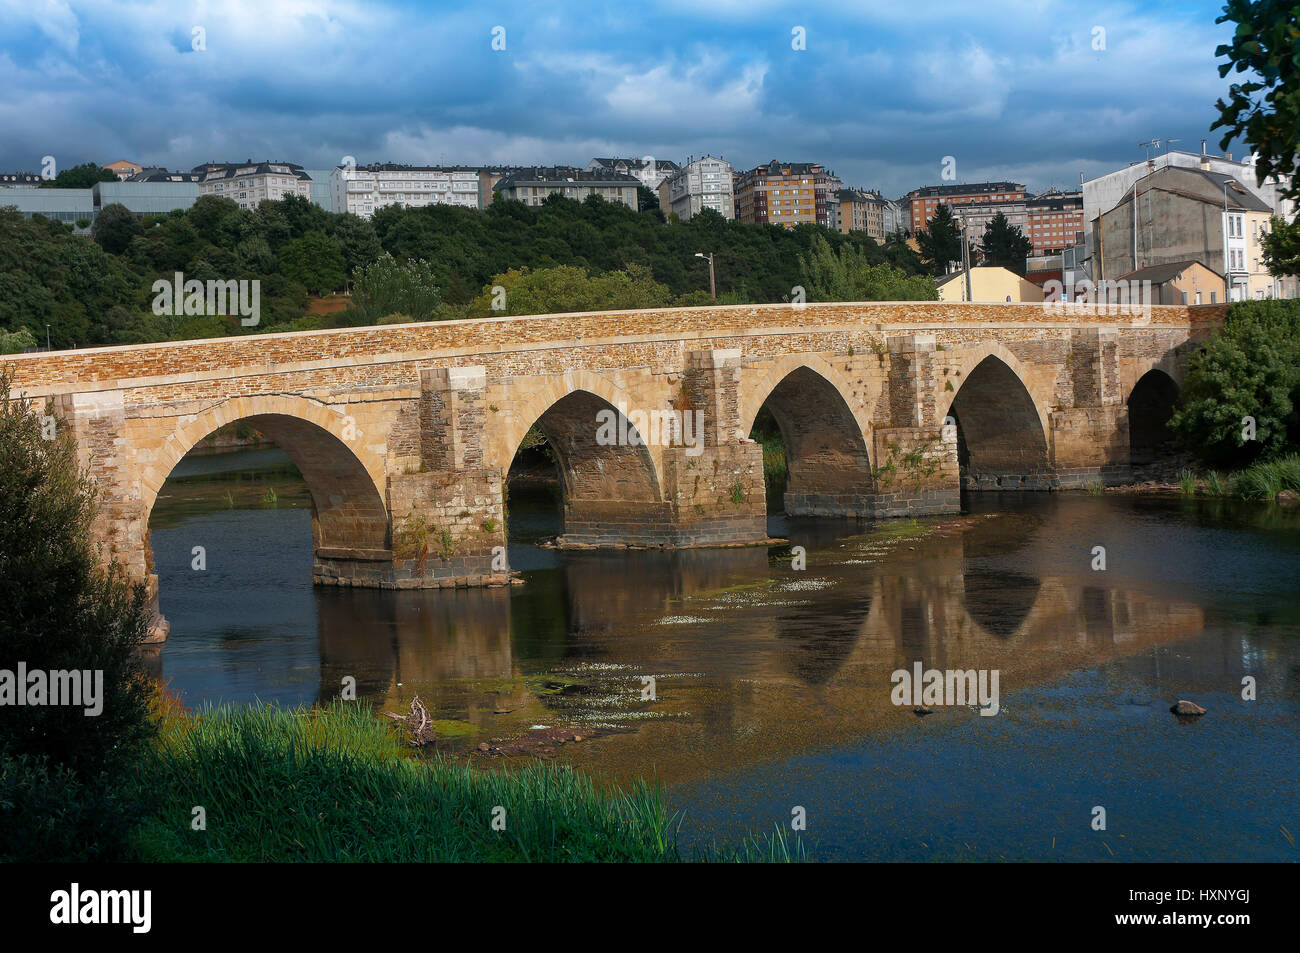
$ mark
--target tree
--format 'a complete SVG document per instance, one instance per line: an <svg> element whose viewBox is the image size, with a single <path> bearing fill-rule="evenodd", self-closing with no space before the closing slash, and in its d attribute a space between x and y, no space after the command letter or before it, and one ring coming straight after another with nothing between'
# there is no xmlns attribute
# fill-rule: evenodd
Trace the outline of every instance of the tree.
<svg viewBox="0 0 1300 953"><path fill-rule="evenodd" d="M291 280L298 281L311 292L319 295L342 287L347 279L346 263L337 243L333 238L322 232L314 231L292 241L282 250L279 261L281 273Z"/></svg>
<svg viewBox="0 0 1300 953"><path fill-rule="evenodd" d="M399 262L390 255L386 255L358 271L354 285L354 307L364 322L373 323L386 315L397 313L405 314L418 321L432 320L441 302L441 295L429 261L418 259Z"/></svg>
<svg viewBox="0 0 1300 953"><path fill-rule="evenodd" d="M334 237L343 255L348 275L354 275L357 269L378 259L383 252L383 248L371 223L354 214L348 213L337 217L334 226Z"/></svg>
<svg viewBox="0 0 1300 953"><path fill-rule="evenodd" d="M133 238L143 234L143 227L135 215L120 203L111 203L103 208L93 224L92 237L105 251L111 254L119 255L125 252Z"/></svg>
<svg viewBox="0 0 1300 953"><path fill-rule="evenodd" d="M1270 220L1270 226L1261 239L1263 262L1274 277L1286 276L1300 276L1300 221L1289 223L1274 215Z"/></svg>
<svg viewBox="0 0 1300 953"><path fill-rule="evenodd" d="M981 248L984 265L1004 267L1023 277L1027 269L1026 259L1032 252L1032 242L1026 237L1018 226L1012 226L1002 212L998 211L988 224L984 233Z"/></svg>
<svg viewBox="0 0 1300 953"><path fill-rule="evenodd" d="M115 182L119 180L114 172L103 168L92 162L71 167L60 172L53 178L41 182L41 188L79 189L89 189L97 182Z"/></svg>
<svg viewBox="0 0 1300 953"><path fill-rule="evenodd" d="M885 263L871 264L864 253L854 245L846 244L836 254L824 236L816 235L808 254L799 256L800 270L809 300L821 301L937 300L937 289L930 276L910 275Z"/></svg>
<svg viewBox="0 0 1300 953"><path fill-rule="evenodd" d="M959 225L948 204L940 204L936 210L935 215L928 220L926 230L918 232L916 237L922 260L927 263L931 274L937 276L945 275L949 262L962 260L962 240Z"/></svg>
<svg viewBox="0 0 1300 953"><path fill-rule="evenodd" d="M1224 326L1191 361L1178 406L1169 423L1184 447L1208 464L1235 466L1247 465L1259 456L1275 456L1296 447L1300 434L1300 302L1293 300L1265 300L1234 303L1230 306ZM1255 440L1243 440L1243 421L1247 416L1254 420Z"/></svg>
<svg viewBox="0 0 1300 953"><path fill-rule="evenodd" d="M659 197L655 191L644 185L637 186L637 203L638 211L642 212L660 209Z"/></svg>
<svg viewBox="0 0 1300 953"><path fill-rule="evenodd" d="M10 395L12 376L0 370L0 605L0 657L8 662L25 661L29 671L103 671L102 712L87 718L82 707L55 705L0 706L0 759L25 756L69 769L83 782L92 783L127 767L126 760L149 733L147 705L150 691L136 651L150 622L143 585L131 585L118 563L102 564L91 534L98 488L92 477L77 464L77 446L65 422L54 417L54 435L41 415L53 413Z"/></svg>
<svg viewBox="0 0 1300 953"><path fill-rule="evenodd" d="M533 270L528 268L516 269L494 276L491 284L471 304L469 312L475 316L517 315L665 307L673 300L669 287L655 281L649 269L635 263L622 270L591 276L584 269L573 266L560 266ZM497 303L504 304L504 309L493 308Z"/></svg>
<svg viewBox="0 0 1300 953"><path fill-rule="evenodd" d="M1230 86L1228 99L1215 102L1220 114L1210 129L1225 129L1219 148L1227 149L1234 138L1244 138L1256 155L1256 174L1260 182L1272 174L1294 176L1284 194L1290 199L1300 199L1300 179L1295 178L1300 147L1300 28L1294 3L1283 0L1228 0L1216 22L1238 24L1230 43L1217 47L1215 55L1229 58L1218 67L1221 78L1232 72L1250 72L1255 78Z"/></svg>

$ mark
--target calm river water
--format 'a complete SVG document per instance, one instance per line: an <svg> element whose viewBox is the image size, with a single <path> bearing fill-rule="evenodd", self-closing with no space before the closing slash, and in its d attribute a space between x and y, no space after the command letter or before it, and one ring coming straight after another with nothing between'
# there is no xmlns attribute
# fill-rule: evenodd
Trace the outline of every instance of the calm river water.
<svg viewBox="0 0 1300 953"><path fill-rule="evenodd" d="M348 675L380 710L404 712L415 693L436 713L442 750L472 752L480 742L523 737L538 726L570 728L584 737L550 755L618 783L645 776L664 783L688 843L789 825L796 807L807 816L806 841L818 859L1295 860L1300 829L1300 513L1270 506L1109 494L973 494L962 517L883 524L772 519L772 533L806 549L806 569L794 569L789 547L653 553L555 552L533 544L556 531L555 509L544 501L512 501L510 562L526 582L510 589L399 593L313 588L310 501L278 450L187 457L165 487L152 517L152 543L171 637L152 662L187 703L276 701L288 705L331 699ZM920 661L926 668L998 670L1000 712L989 718L973 706L939 706L927 717L892 703L891 673ZM1182 724L1167 708L1184 697L1209 709L1198 721ZM205 547L206 571L191 569L194 546ZM1105 546L1106 569L1093 570L1095 546ZM654 699L642 699L644 676L654 676ZM1105 809L1106 830L1092 829L1097 806ZM1242 699L1246 677L1254 679L1256 700Z"/></svg>

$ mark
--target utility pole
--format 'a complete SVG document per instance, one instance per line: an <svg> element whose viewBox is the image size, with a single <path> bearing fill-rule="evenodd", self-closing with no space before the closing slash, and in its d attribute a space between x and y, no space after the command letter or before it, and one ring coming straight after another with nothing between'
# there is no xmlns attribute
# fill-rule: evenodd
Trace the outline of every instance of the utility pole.
<svg viewBox="0 0 1300 953"><path fill-rule="evenodd" d="M709 265L710 293L712 298L716 300L716 289L714 265L714 252L706 253L695 253L695 257L703 258L707 258Z"/></svg>
<svg viewBox="0 0 1300 953"><path fill-rule="evenodd" d="M962 259L964 275L965 293L965 300L969 303L972 299L972 280L969 253L968 230L968 222L965 216L958 216L961 223L962 251Z"/></svg>

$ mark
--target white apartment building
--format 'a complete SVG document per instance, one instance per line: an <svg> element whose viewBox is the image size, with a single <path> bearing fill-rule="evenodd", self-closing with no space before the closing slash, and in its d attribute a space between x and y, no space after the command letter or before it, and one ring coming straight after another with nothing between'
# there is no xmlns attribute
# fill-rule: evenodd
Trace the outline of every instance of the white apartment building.
<svg viewBox="0 0 1300 953"><path fill-rule="evenodd" d="M279 200L291 195L298 195L311 200L311 179L301 166L292 163L274 162L256 162L249 160L244 163L208 163L196 167L191 171L198 176L199 196L215 195L231 199L246 209L255 209L260 201Z"/></svg>
<svg viewBox="0 0 1300 953"><path fill-rule="evenodd" d="M638 209L638 189L641 181L630 175L616 172L590 171L561 166L557 167L530 167L513 171L499 180L494 187L496 194L504 200L517 200L532 206L540 206L550 195L558 195L581 202L594 195L608 201L623 204L634 210Z"/></svg>
<svg viewBox="0 0 1300 953"><path fill-rule="evenodd" d="M734 194L733 190L734 170L730 163L717 157L706 156L689 160L685 166L666 178L658 189L661 209L665 215L676 213L680 221L687 221L694 215L705 209L713 209L727 219L735 219Z"/></svg>
<svg viewBox="0 0 1300 953"><path fill-rule="evenodd" d="M352 167L338 166L331 172L331 188L334 212L351 213L368 220L377 209L390 205L417 207L440 204L480 209L480 180L478 169L410 166L385 163Z"/></svg>
<svg viewBox="0 0 1300 953"><path fill-rule="evenodd" d="M631 175L652 191L657 191L666 179L681 171L681 166L670 160L657 160L653 157L647 156L642 158L597 157L592 159L585 168L585 172L599 172Z"/></svg>

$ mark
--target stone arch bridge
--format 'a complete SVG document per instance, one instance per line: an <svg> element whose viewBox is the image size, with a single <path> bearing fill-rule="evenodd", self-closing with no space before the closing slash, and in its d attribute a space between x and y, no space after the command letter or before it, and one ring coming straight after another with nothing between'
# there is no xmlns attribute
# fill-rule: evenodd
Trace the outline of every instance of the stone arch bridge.
<svg viewBox="0 0 1300 953"><path fill-rule="evenodd" d="M762 406L771 409L786 442L789 470L785 507L790 514L873 518L955 512L961 487L1052 489L1127 478L1136 434L1158 431L1160 406L1180 384L1187 354L1223 319L1223 306L1162 306L1131 314L1108 314L1103 306L891 302L719 307L470 320L91 349L12 357L13 393L35 400L69 429L104 494L96 531L110 552L157 595L147 534L150 510L169 472L197 442L222 425L244 420L276 442L299 467L313 497L314 581L323 584L405 588L505 584L505 476L526 433L537 425L557 453L563 494L563 543L599 546L691 547L762 542L767 536L762 450L747 437ZM623 439L602 439L599 421L613 418ZM692 425L639 432L655 419Z"/></svg>

